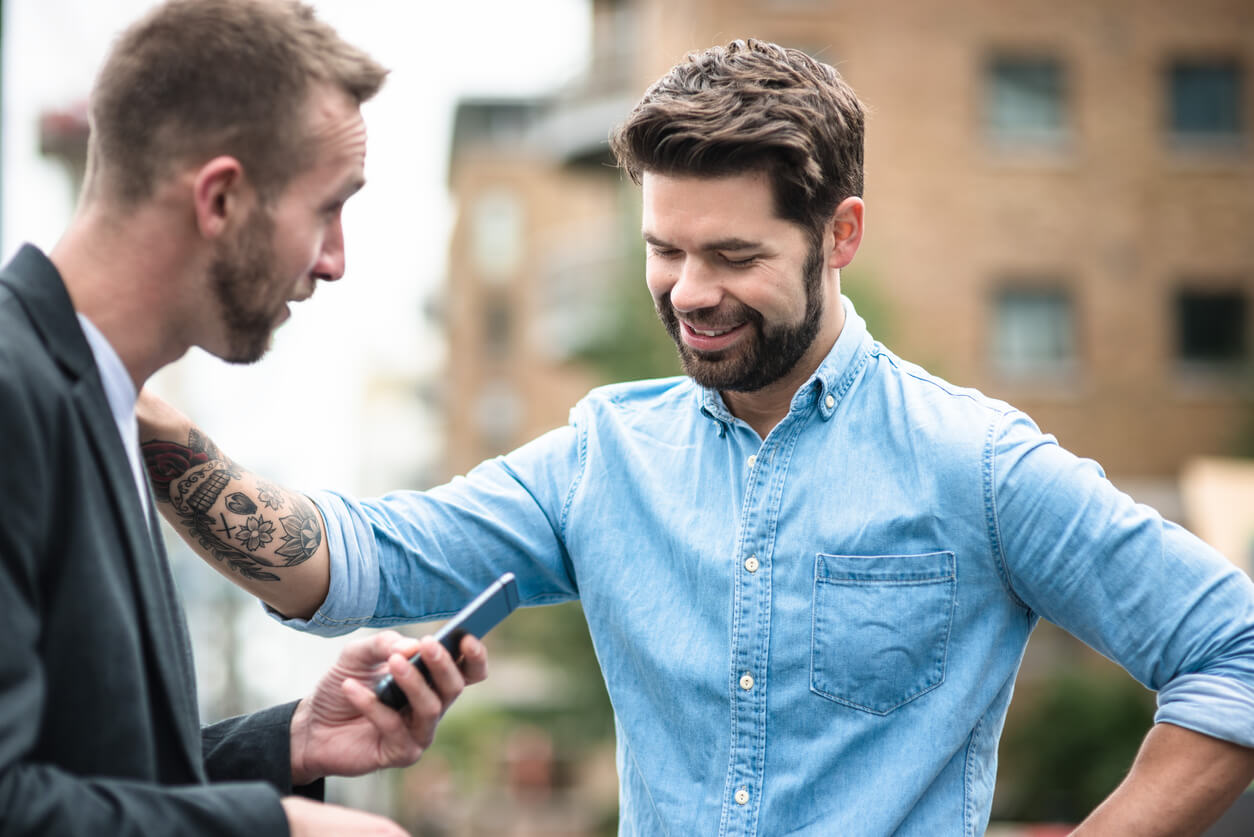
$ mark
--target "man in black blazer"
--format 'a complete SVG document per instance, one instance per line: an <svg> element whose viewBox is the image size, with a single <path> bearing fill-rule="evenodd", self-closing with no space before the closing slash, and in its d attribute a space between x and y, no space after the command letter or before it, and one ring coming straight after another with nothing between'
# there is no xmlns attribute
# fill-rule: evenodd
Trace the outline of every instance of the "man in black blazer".
<svg viewBox="0 0 1254 837"><path fill-rule="evenodd" d="M307 699L200 729L188 633L158 532L152 495L139 458L133 403L148 376L195 344L232 362L256 360L292 301L308 297L317 281L338 279L345 268L339 208L363 183L365 135L358 105L378 91L386 72L301 6L281 0L177 0L157 8L121 35L92 89L89 168L79 211L50 256L26 245L0 274L0 814L2 835L238 835L402 834L384 818L319 803L323 775L351 775L415 761L430 742L439 717L466 684L483 678L486 659L481 644L466 640L464 671L428 637L418 642L387 631L349 646ZM298 524L310 510L291 497L274 497L285 506L286 567L302 562L313 547ZM368 685L386 668L410 698L402 714L380 705ZM420 649L434 675L432 688L405 660ZM188 492L189 504L214 490L207 482ZM285 566L263 569L277 579Z"/></svg>

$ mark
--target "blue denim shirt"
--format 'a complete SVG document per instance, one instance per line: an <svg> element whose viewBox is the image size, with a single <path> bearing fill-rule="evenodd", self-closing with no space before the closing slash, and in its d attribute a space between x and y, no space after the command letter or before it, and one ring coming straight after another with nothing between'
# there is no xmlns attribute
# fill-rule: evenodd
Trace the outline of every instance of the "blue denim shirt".
<svg viewBox="0 0 1254 837"><path fill-rule="evenodd" d="M728 412L719 395L680 377L596 389L573 409L570 424L439 488L360 502L330 492L312 495L325 516L332 555L331 592L317 615L297 626L325 634L447 616L504 570L516 572L524 605L581 599L616 716L621 833L648 835L971 835L987 827L999 736L1027 638L1040 617L1061 625L1159 692L1158 719L1254 747L1254 588L1246 576L1193 536L1113 488L1095 463L1072 456L1012 407L933 377L874 342L846 299L848 320L837 344L765 440Z"/></svg>

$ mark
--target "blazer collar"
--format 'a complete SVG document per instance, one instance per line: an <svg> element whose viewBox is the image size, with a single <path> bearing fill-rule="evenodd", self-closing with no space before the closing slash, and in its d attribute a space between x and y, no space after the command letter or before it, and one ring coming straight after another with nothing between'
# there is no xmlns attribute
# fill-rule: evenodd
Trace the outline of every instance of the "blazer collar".
<svg viewBox="0 0 1254 837"><path fill-rule="evenodd" d="M96 376L94 357L77 321L74 308L59 271L41 250L29 244L24 244L0 275L0 284L7 286L25 310L34 327L58 365L74 379Z"/></svg>

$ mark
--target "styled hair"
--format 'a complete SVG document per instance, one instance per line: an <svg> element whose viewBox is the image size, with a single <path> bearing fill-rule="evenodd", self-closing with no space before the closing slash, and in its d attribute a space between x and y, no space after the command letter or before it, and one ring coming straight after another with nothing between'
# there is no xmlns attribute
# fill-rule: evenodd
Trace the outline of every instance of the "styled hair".
<svg viewBox="0 0 1254 837"><path fill-rule="evenodd" d="M318 84L341 90L359 104L371 98L381 87L388 71L316 18L311 8L293 0L171 0L157 7L118 36L96 80L89 102L90 133L87 187L91 193L99 189L126 206L151 196L157 184L179 166L193 165L222 154L236 157L263 199L275 194L312 161L315 149L310 135L308 106L312 89Z"/></svg>
<svg viewBox="0 0 1254 837"><path fill-rule="evenodd" d="M843 199L863 194L864 110L857 97L835 69L797 50L749 38L691 54L648 89L625 122L612 133L609 144L617 162L638 185L644 173L714 177L757 171L765 172L771 183L777 217L800 224L814 238Z"/></svg>

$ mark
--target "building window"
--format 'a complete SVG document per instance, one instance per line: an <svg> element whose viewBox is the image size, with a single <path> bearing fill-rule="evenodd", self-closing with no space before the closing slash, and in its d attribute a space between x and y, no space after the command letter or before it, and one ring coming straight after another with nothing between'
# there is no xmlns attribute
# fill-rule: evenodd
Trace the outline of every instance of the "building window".
<svg viewBox="0 0 1254 837"><path fill-rule="evenodd" d="M1061 289L1008 288L999 291L994 300L991 363L1000 374L1013 378L1033 378L1066 376L1074 371L1076 353L1075 318L1069 293Z"/></svg>
<svg viewBox="0 0 1254 837"><path fill-rule="evenodd" d="M1064 74L1061 63L1056 58L1036 57L999 56L990 61L987 70L987 128L992 139L999 144L1018 145L1056 145L1065 140L1068 128L1066 112Z"/></svg>
<svg viewBox="0 0 1254 837"><path fill-rule="evenodd" d="M1212 60L1183 60L1174 62L1169 69L1170 131L1173 140L1188 144L1213 142L1228 143L1241 139L1243 130L1242 107L1243 100L1241 68L1237 61L1228 59Z"/></svg>
<svg viewBox="0 0 1254 837"><path fill-rule="evenodd" d="M1175 306L1178 360L1189 366L1240 367L1246 360L1249 342L1248 333L1248 301L1245 293L1239 289L1207 290L1184 288L1177 293Z"/></svg>
<svg viewBox="0 0 1254 837"><path fill-rule="evenodd" d="M512 446L521 427L523 418L524 401L511 382L502 379L487 381L473 401L473 420L481 442L486 448L495 452L501 452Z"/></svg>
<svg viewBox="0 0 1254 837"><path fill-rule="evenodd" d="M493 295L484 300L482 309L483 341L486 351L493 359L500 360L508 358L513 348L514 319L511 301L503 295Z"/></svg>
<svg viewBox="0 0 1254 837"><path fill-rule="evenodd" d="M474 267L488 284L504 284L522 261L524 209L516 195L504 189L494 189L485 192L474 201L471 216L471 251Z"/></svg>

